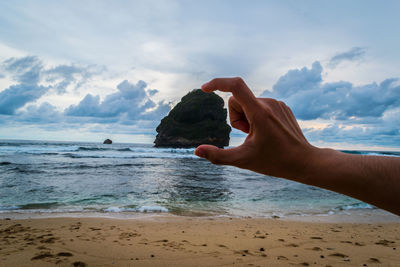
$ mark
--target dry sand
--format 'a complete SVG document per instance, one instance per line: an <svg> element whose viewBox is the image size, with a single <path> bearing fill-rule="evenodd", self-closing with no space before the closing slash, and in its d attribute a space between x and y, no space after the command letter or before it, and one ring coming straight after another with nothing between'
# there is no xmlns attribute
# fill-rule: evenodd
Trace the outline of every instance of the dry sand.
<svg viewBox="0 0 400 267"><path fill-rule="evenodd" d="M16 220L4 219L0 220L0 266L52 266L56 264L60 266L233 266L385 266L400 266L400 223L321 223L288 221L277 219L204 218L199 217L157 216L148 218L134 219L82 218L56 218Z"/></svg>

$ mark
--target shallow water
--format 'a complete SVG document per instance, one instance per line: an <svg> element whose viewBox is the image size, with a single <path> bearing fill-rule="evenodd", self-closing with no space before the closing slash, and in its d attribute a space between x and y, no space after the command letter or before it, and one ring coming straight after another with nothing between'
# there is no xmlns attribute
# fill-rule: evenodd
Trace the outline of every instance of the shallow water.
<svg viewBox="0 0 400 267"><path fill-rule="evenodd" d="M21 213L89 213L98 212L108 214L161 212L182 215L207 216L219 215L268 217L273 215L282 216L304 216L348 213L354 210L359 212L364 210L369 213L376 208L354 199L325 190L228 166L216 166L193 155L193 149L154 148L151 144L118 144L106 145L95 143L28 141L2 141L0 143L0 213L16 212ZM378 152L346 151L352 153L400 156L399 152Z"/></svg>

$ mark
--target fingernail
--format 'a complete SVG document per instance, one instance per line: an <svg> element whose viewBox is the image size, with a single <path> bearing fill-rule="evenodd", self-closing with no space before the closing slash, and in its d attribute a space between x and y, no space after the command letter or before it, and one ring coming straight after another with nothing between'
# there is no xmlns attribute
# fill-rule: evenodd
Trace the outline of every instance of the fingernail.
<svg viewBox="0 0 400 267"><path fill-rule="evenodd" d="M209 82L205 83L201 86L201 89L205 89L205 87L207 87L209 83Z"/></svg>
<svg viewBox="0 0 400 267"><path fill-rule="evenodd" d="M202 149L199 149L195 150L195 155L196 155L202 158L205 158L205 153Z"/></svg>

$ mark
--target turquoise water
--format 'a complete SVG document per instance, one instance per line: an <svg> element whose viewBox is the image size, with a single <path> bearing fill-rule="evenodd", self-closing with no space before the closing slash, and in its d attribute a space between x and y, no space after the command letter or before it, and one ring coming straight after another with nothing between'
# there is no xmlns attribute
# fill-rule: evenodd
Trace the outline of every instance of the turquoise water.
<svg viewBox="0 0 400 267"><path fill-rule="evenodd" d="M0 141L0 213L90 213L94 212L108 214L135 213L169 213L183 215L218 215L266 217L276 215L280 216L301 215L333 214L358 210L370 210L375 208L352 198L328 191L286 180L267 176L228 166L216 166L193 155L193 149L154 148L151 144L120 144L106 145L95 143L24 141ZM400 157L398 152L378 152L346 151L351 153L372 154L388 154Z"/></svg>

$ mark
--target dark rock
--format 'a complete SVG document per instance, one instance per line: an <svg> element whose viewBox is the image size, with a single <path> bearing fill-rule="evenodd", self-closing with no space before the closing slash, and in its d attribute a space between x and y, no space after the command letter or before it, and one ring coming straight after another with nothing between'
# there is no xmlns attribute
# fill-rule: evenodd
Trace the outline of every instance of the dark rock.
<svg viewBox="0 0 400 267"><path fill-rule="evenodd" d="M103 144L112 144L112 140L109 139L105 139L107 140L104 140Z"/></svg>
<svg viewBox="0 0 400 267"><path fill-rule="evenodd" d="M80 261L76 261L72 263L72 266L77 267L85 267L88 265L85 263Z"/></svg>
<svg viewBox="0 0 400 267"><path fill-rule="evenodd" d="M196 147L202 144L210 144L219 147L229 146L229 135L232 128L226 123L227 111L224 107L224 103L223 99L214 93L205 93L199 89L195 89L184 96L178 104L171 110L167 116L162 119L159 125L156 129L158 133L154 142L156 147Z"/></svg>

